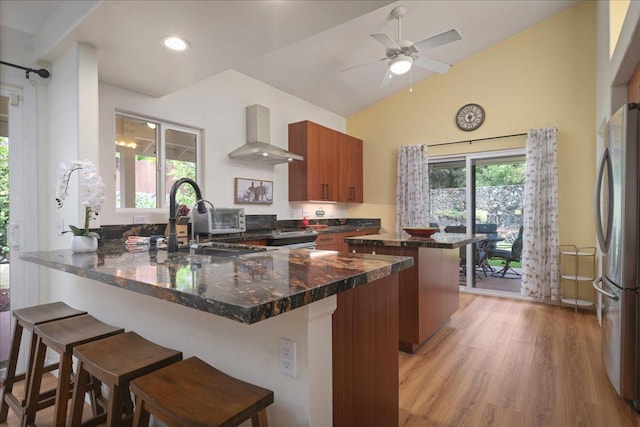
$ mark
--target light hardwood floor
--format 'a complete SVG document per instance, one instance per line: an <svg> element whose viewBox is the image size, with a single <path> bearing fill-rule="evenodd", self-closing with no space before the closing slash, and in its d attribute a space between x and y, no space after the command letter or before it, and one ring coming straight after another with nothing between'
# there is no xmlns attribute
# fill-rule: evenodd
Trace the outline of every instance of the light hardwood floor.
<svg viewBox="0 0 640 427"><path fill-rule="evenodd" d="M54 410L53 406L37 412L35 422L38 427L54 427L54 423L53 418ZM56 385L56 378L48 372L43 378L41 390L46 390L53 389ZM11 409L9 409L8 418L6 423L0 423L0 426L5 427L19 427L20 423L18 419ZM17 396L23 396L23 383L19 382L15 386L14 390ZM83 416L83 420L91 417L91 408L89 405L85 404ZM70 409L71 402L69 402L69 407Z"/></svg>
<svg viewBox="0 0 640 427"><path fill-rule="evenodd" d="M461 294L461 306L447 325L413 355L400 353L400 425L405 426L616 426L640 426L640 417L619 398L608 382L603 367L600 350L600 329L594 314L576 313L572 310L533 303L467 294Z"/></svg>
<svg viewBox="0 0 640 427"><path fill-rule="evenodd" d="M600 330L594 315L533 303L467 294L460 294L461 307L446 326L413 355L400 353L400 426L503 426L507 427L534 426L566 427L573 426L640 426L640 418L618 397L606 378L600 355ZM38 413L38 427L49 427L52 407ZM11 412L7 427L19 426Z"/></svg>

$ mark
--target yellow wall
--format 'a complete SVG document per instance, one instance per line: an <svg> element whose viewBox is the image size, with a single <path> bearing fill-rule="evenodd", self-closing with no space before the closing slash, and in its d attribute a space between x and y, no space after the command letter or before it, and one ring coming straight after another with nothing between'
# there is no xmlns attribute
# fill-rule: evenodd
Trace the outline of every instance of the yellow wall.
<svg viewBox="0 0 640 427"><path fill-rule="evenodd" d="M526 132L531 128L554 126L558 128L559 220L561 242L594 246L593 189L595 173L595 3L587 0L455 65L445 74L433 76L415 85L412 92L405 90L349 117L346 122L348 133L364 140L364 205L350 207L348 214L352 217L380 217L385 231L395 231L395 197L397 150L399 145L430 144ZM524 136L507 141L501 140L428 149L430 156L476 151L490 151L524 146ZM485 107L486 117L483 127L471 133L457 130L454 119L457 110L466 103L477 103Z"/></svg>
<svg viewBox="0 0 640 427"><path fill-rule="evenodd" d="M609 57L612 57L616 47L630 3L630 0L609 0Z"/></svg>

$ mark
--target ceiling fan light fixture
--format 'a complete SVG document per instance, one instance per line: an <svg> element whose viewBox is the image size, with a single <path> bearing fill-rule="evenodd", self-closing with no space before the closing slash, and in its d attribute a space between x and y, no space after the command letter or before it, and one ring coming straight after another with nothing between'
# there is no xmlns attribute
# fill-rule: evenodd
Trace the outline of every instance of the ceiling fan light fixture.
<svg viewBox="0 0 640 427"><path fill-rule="evenodd" d="M404 74L410 70L413 63L413 58L409 56L401 54L396 57L397 58L392 59L390 63L389 68L392 73L396 75L400 75Z"/></svg>
<svg viewBox="0 0 640 427"><path fill-rule="evenodd" d="M178 51L184 51L190 47L190 43L186 40L179 37L173 36L170 36L163 38L163 45L167 48L171 50Z"/></svg>

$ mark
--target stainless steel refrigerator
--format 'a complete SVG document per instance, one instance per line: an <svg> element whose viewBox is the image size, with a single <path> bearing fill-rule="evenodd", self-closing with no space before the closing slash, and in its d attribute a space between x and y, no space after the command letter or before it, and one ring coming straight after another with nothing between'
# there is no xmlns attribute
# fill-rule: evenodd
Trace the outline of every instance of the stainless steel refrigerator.
<svg viewBox="0 0 640 427"><path fill-rule="evenodd" d="M638 317L640 304L638 280L639 228L639 152L638 144L640 140L638 133L639 113L638 103L624 106L613 115L607 124L604 151L599 163L596 187L596 231L599 247L603 255L602 274L594 283L594 288L603 295L602 302L603 339L602 344L604 364L609 379L620 396L631 401L638 410L639 404L639 371L638 360L640 356L639 321Z"/></svg>

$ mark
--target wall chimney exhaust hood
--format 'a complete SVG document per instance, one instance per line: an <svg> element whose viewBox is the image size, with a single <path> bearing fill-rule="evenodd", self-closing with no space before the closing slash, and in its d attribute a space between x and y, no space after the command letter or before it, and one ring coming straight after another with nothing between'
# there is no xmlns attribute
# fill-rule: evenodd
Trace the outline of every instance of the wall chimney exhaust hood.
<svg viewBox="0 0 640 427"><path fill-rule="evenodd" d="M279 147L270 144L270 119L269 108L257 104L246 107L246 129L247 143L228 154L229 158L271 164L287 163L296 160L303 160L302 156L287 151Z"/></svg>

